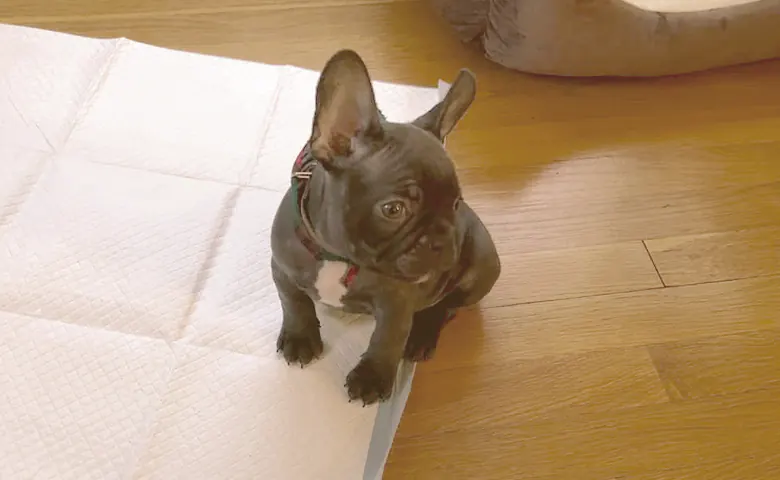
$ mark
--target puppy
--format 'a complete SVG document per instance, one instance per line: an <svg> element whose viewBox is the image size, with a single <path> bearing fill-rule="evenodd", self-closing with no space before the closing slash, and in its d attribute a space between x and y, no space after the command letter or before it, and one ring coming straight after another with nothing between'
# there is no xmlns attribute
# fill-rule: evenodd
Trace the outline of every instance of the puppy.
<svg viewBox="0 0 780 480"><path fill-rule="evenodd" d="M359 55L349 49L337 52L325 65L316 87L316 105L311 135L294 164L290 188L278 206L272 228L272 272L284 315L276 346L287 362L305 366L324 352L314 301L352 312L372 314L377 321L367 349L345 380L349 401L360 400L366 405L388 399L392 392L397 367L402 357L416 362L432 358L441 329L459 307L475 304L489 292L499 277L501 266L492 238L481 221L463 199L454 165L443 146L444 140L468 109L476 94L475 77L462 69L443 100L411 123L396 123L386 120L377 107L368 70Z"/></svg>

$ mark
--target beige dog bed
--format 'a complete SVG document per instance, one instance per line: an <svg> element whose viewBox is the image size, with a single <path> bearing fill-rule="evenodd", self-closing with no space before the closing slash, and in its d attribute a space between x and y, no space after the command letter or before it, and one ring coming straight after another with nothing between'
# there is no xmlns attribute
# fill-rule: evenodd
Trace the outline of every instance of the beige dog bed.
<svg viewBox="0 0 780 480"><path fill-rule="evenodd" d="M655 76L684 73L780 57L780 0L434 0L437 9L455 29L463 42L480 39L488 58L507 67L526 72L566 76Z"/></svg>

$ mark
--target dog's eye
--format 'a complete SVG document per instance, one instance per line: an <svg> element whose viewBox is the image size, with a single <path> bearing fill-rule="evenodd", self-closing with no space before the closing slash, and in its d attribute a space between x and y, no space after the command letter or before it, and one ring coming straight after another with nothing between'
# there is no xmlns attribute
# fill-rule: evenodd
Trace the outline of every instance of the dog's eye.
<svg viewBox="0 0 780 480"><path fill-rule="evenodd" d="M406 207L404 203L400 201L392 201L382 205L381 209L384 216L389 219L394 220L401 218L406 212Z"/></svg>

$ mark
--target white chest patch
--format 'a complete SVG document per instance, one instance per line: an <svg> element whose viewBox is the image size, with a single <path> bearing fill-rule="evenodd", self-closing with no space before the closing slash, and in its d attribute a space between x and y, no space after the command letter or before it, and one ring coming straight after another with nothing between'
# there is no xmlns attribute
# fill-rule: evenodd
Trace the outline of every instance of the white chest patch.
<svg viewBox="0 0 780 480"><path fill-rule="evenodd" d="M341 300L343 296L347 293L347 288L342 284L342 280L347 272L349 266L347 263L335 261L324 261L322 266L319 271L314 285L321 302L332 307L340 308L343 306Z"/></svg>

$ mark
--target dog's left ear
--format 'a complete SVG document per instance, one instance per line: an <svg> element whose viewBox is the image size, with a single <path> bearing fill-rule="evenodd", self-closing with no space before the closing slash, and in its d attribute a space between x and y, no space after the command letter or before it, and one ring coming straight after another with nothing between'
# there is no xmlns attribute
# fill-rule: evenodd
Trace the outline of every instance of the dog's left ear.
<svg viewBox="0 0 780 480"><path fill-rule="evenodd" d="M431 133L443 142L446 137L452 130L471 105L476 95L476 78L468 69L462 69L452 84L444 99L430 110L411 123Z"/></svg>
<svg viewBox="0 0 780 480"><path fill-rule="evenodd" d="M381 137L382 131L379 114L368 70L359 55L351 50L341 50L332 56L323 69L316 89L316 108L313 123L311 141L312 153L326 168L337 169L346 160L372 141Z"/></svg>

